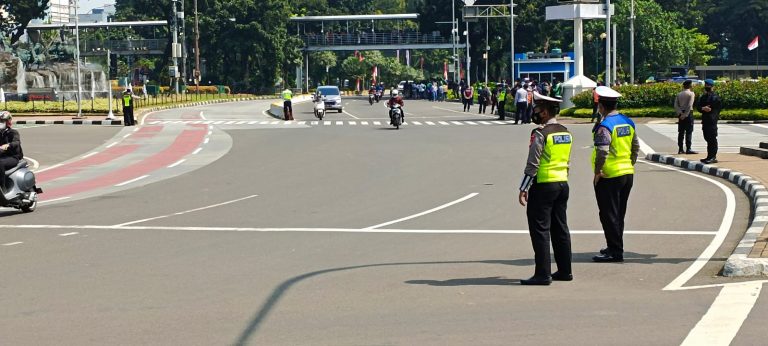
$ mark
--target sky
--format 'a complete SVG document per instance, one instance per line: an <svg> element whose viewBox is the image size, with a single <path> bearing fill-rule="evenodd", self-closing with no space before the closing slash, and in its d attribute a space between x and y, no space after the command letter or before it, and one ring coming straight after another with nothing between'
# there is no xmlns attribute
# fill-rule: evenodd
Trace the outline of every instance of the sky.
<svg viewBox="0 0 768 346"><path fill-rule="evenodd" d="M79 0L78 3L79 10L78 13L83 14L89 13L92 8L98 8L107 4L114 4L116 0Z"/></svg>

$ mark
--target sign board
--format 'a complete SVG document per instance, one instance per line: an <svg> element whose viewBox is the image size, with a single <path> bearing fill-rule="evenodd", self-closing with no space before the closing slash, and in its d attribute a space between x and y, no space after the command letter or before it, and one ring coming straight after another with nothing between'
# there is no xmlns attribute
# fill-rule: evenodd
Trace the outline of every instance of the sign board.
<svg viewBox="0 0 768 346"><path fill-rule="evenodd" d="M480 17L480 8L476 7L469 6L465 6L463 9L463 20L466 22L478 22Z"/></svg>
<svg viewBox="0 0 768 346"><path fill-rule="evenodd" d="M572 20L577 18L586 19L605 19L606 17L605 4L574 4L570 5L550 6L546 7L546 20ZM611 15L614 15L615 6L611 4Z"/></svg>

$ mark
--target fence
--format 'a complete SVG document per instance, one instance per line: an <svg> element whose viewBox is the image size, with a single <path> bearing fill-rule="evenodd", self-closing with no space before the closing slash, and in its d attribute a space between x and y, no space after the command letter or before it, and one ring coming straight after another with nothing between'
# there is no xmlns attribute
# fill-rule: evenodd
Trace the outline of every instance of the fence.
<svg viewBox="0 0 768 346"><path fill-rule="evenodd" d="M418 32L403 32L399 31L390 33L334 33L330 32L322 34L310 34L300 36L307 46L330 46L353 45L397 44L441 44L450 43L450 38L441 36L440 32L433 32L430 34L425 34Z"/></svg>

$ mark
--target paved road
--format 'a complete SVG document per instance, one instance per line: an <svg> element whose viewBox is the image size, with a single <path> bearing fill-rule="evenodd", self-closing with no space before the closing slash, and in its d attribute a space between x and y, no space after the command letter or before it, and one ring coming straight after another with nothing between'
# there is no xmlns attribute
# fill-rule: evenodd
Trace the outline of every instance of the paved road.
<svg viewBox="0 0 768 346"><path fill-rule="evenodd" d="M247 102L153 113L140 129L60 127L22 129L26 148L32 148L50 170L42 186L55 196L31 215L4 211L0 247L0 344L262 344L269 345L452 344L677 344L721 337L740 345L762 344L768 306L763 294L742 326L738 309L723 312L714 303L760 284L740 284L717 276L718 270L745 230L749 204L741 192L726 184L640 162L627 220L627 263L614 265L591 263L590 258L603 244L589 175L590 125L569 125L576 138L572 159L569 222L572 229L576 281L544 287L522 287L516 282L533 274L533 265L524 212L515 199L532 126L497 123L492 117L460 112L460 104L406 101L407 125L397 131L386 125L386 108L350 97L344 114L328 113L327 122L314 123L310 104L295 105L295 121L287 124L264 115L266 102ZM638 131L648 146L660 151L676 145L662 125L640 125ZM44 140L53 136L81 139L65 146ZM708 326L711 321L721 322L713 337L695 326ZM738 129L759 135L764 129L745 125Z"/></svg>

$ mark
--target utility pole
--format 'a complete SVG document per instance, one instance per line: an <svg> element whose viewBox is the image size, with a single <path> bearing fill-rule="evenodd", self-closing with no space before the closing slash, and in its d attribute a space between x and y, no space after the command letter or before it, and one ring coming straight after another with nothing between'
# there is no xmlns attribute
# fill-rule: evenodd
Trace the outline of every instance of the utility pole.
<svg viewBox="0 0 768 346"><path fill-rule="evenodd" d="M112 89L111 78L108 78L109 82L108 89L108 95L109 113L108 111L107 119L111 120L115 118L113 111L113 98ZM107 64L108 74L109 76L109 71L111 64L111 52L108 48L107 53Z"/></svg>
<svg viewBox="0 0 768 346"><path fill-rule="evenodd" d="M453 62L453 80L455 84L457 80L457 67L458 69L457 63L458 59L457 54L457 42L458 28L455 11L455 4L456 0L451 0L452 4L452 19L451 23L452 27L452 34L453 54L452 58Z"/></svg>
<svg viewBox="0 0 768 346"><path fill-rule="evenodd" d="M180 0L180 12L178 12L178 16L181 21L181 29L180 27L181 35L181 55L182 53L181 67L180 76L181 74L182 85L187 85L187 57L186 42L185 7L185 0Z"/></svg>
<svg viewBox="0 0 768 346"><path fill-rule="evenodd" d="M471 80L470 74L471 72L470 66L471 68L470 46L469 37L470 39L469 26L469 25L467 21L465 21L466 27L466 32L465 30L466 36L466 62L467 68L466 66L467 73L466 71L467 86L471 85L470 79Z"/></svg>
<svg viewBox="0 0 768 346"><path fill-rule="evenodd" d="M199 32L198 13L197 0L194 0L195 23L194 27L195 33L195 70L193 74L195 81L196 89L196 93L199 94L199 83L201 75L200 65L199 42L200 35Z"/></svg>
<svg viewBox="0 0 768 346"><path fill-rule="evenodd" d="M488 64L490 47L489 42L489 20L490 19L486 18L486 38L485 57L484 55L485 63L485 73L484 71L485 77L485 84L487 87L488 83Z"/></svg>
<svg viewBox="0 0 768 346"><path fill-rule="evenodd" d="M81 73L80 58L80 52L79 29L78 6L78 1L76 0L74 2L75 9L74 13L75 13L76 40L76 47L75 54L77 79L76 77L77 85L77 103L78 109L77 118L82 118L82 101L81 103L82 95Z"/></svg>
<svg viewBox="0 0 768 346"><path fill-rule="evenodd" d="M612 85L611 66L611 44L612 40L611 29L611 4L610 0L606 0L606 4L605 8L606 14L606 36L607 34L606 43L606 52L605 60L606 62L605 77L604 79L607 87Z"/></svg>
<svg viewBox="0 0 768 346"><path fill-rule="evenodd" d="M515 78L514 67L514 57L515 53L514 44L514 6L515 8L514 0L510 0L510 54L511 52L510 61L510 86L514 83Z"/></svg>
<svg viewBox="0 0 768 346"><path fill-rule="evenodd" d="M176 6L178 0L172 0L172 15L173 19L172 26L172 38L173 40L171 52L172 51L173 72L172 76L174 80L173 82L174 86L175 94L179 94L178 76L179 78L178 61L179 56L178 51L178 16Z"/></svg>
<svg viewBox="0 0 768 346"><path fill-rule="evenodd" d="M612 78L614 82L617 80L617 66L618 64L616 56L617 56L617 25L613 23L611 38L612 36Z"/></svg>
<svg viewBox="0 0 768 346"><path fill-rule="evenodd" d="M634 43L634 38L635 34L634 29L634 22L635 18L634 7L634 0L631 0L630 26L630 34L631 32L630 39L630 84L635 84L635 74Z"/></svg>

